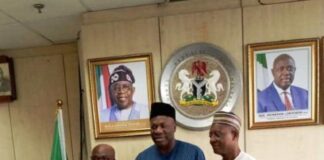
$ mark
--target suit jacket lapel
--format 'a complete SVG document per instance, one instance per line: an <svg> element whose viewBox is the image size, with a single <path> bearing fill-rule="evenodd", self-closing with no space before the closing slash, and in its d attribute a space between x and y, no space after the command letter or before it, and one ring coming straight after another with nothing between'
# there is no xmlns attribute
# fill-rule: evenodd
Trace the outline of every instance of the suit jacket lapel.
<svg viewBox="0 0 324 160"><path fill-rule="evenodd" d="M302 106L299 106L303 103L301 103L301 99L298 95L297 91L296 91L295 87L291 86L290 89L292 99L294 108L297 109L298 109Z"/></svg>
<svg viewBox="0 0 324 160"><path fill-rule="evenodd" d="M271 89L271 94L269 98L270 98L273 104L277 111L284 111L286 110L284 105L281 100L279 95L276 90L274 86L274 84L272 84Z"/></svg>

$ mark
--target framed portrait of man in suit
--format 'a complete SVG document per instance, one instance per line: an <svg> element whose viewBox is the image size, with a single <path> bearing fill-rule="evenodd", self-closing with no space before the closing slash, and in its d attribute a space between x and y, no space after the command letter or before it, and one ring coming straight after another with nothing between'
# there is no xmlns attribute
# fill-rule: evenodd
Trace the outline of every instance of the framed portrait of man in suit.
<svg viewBox="0 0 324 160"><path fill-rule="evenodd" d="M251 129L300 125L318 124L319 111L318 110L318 94L319 88L318 83L319 77L318 72L319 66L319 39L314 38L310 39L296 40L250 44L249 43L247 52L244 59L248 61L245 64L246 81L248 86L246 90L248 94L246 103L247 102L249 117L249 128Z"/></svg>
<svg viewBox="0 0 324 160"><path fill-rule="evenodd" d="M125 57L112 57L93 59L89 59L89 75L91 95L94 122L96 138L129 136L149 134L149 117L150 105L154 99L154 95L152 69L152 59L151 54L141 54L139 55L133 55Z"/></svg>

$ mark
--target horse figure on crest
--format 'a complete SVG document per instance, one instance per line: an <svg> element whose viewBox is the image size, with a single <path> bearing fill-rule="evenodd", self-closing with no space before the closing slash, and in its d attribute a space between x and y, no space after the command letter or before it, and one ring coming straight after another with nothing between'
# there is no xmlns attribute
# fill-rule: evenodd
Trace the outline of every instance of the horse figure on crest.
<svg viewBox="0 0 324 160"><path fill-rule="evenodd" d="M218 70L215 70L211 71L209 75L211 76L211 77L207 79L206 88L206 89L205 95L208 95L213 94L215 97L214 101L218 99L217 94L217 92L224 91L223 85L220 83L216 83L219 81L220 77L220 72Z"/></svg>
<svg viewBox="0 0 324 160"><path fill-rule="evenodd" d="M179 91L181 91L180 96L180 100L184 100L183 99L184 94L192 95L192 79L189 78L189 72L185 69L183 69L179 71L178 76L178 78L182 81L177 83L175 88Z"/></svg>

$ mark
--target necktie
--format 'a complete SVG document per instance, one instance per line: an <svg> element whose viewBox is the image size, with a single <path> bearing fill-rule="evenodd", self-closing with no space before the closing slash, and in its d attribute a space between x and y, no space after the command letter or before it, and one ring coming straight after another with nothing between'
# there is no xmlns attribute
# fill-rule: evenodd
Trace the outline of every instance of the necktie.
<svg viewBox="0 0 324 160"><path fill-rule="evenodd" d="M286 110L292 110L292 106L290 101L287 95L288 93L289 92L284 92L284 94L285 106Z"/></svg>

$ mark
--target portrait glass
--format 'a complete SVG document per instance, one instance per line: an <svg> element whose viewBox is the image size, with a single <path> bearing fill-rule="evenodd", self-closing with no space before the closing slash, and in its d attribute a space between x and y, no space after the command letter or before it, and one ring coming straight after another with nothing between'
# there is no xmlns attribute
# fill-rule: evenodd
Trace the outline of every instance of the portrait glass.
<svg viewBox="0 0 324 160"><path fill-rule="evenodd" d="M0 63L0 96L9 95L11 95L11 90L10 79L9 68L9 64L7 63Z"/></svg>
<svg viewBox="0 0 324 160"><path fill-rule="evenodd" d="M149 117L150 105L153 100L153 78L151 72L152 67L150 54L146 54L144 55L137 55L125 57L114 57L99 59L93 59L89 60L89 67L92 102L93 113L95 125L95 129L97 138L105 137L126 136L146 134L148 133L149 125Z"/></svg>
<svg viewBox="0 0 324 160"><path fill-rule="evenodd" d="M0 102L8 102L12 101L16 99L16 91L15 82L14 69L13 62L12 58L10 58L6 56L0 56Z"/></svg>
<svg viewBox="0 0 324 160"><path fill-rule="evenodd" d="M277 42L254 44L249 45L247 69L249 88L248 86L249 97L248 101L249 117L249 128L259 128L285 126L298 125L314 123L317 121L315 113L317 113L317 88L316 82L317 76L318 39L312 39L310 40L299 40L284 42Z"/></svg>

